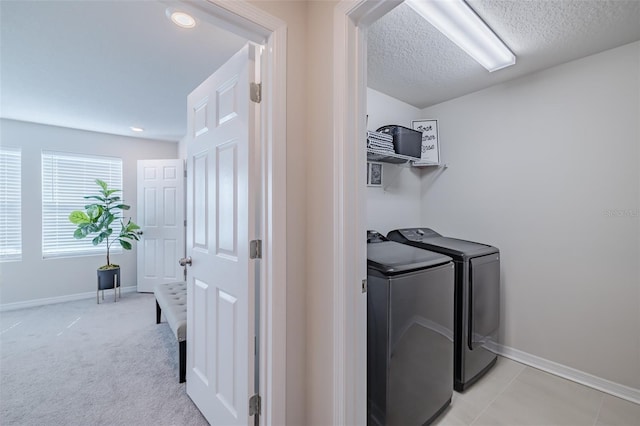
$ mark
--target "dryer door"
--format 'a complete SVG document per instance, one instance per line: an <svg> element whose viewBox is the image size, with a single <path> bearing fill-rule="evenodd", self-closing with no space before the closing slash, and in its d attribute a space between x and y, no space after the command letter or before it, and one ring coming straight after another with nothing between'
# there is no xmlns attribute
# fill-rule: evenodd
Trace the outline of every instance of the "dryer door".
<svg viewBox="0 0 640 426"><path fill-rule="evenodd" d="M500 298L500 270L499 253L470 259L470 283L469 287L470 297L468 320L468 345L471 350L497 337L497 331L499 326Z"/></svg>

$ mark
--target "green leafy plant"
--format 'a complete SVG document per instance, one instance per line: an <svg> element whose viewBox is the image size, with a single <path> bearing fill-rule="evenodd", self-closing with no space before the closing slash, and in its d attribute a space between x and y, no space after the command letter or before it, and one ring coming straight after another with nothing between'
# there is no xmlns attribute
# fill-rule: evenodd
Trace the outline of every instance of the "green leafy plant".
<svg viewBox="0 0 640 426"><path fill-rule="evenodd" d="M141 228L129 219L125 223L123 217L120 215L122 211L129 210L130 206L123 203L121 199L117 194L122 190L108 188L108 183L96 178L96 183L100 188L99 195L93 195L83 196L88 200L96 200L91 204L85 205L85 211L77 210L70 213L69 221L77 226L73 237L77 239L82 239L93 234L97 234L92 241L94 247L106 241L106 252L107 264L99 269L109 269L119 267L110 263L110 247L117 241L124 250L131 250L133 241L138 241L139 237L136 231ZM119 235L113 235L113 223L117 220L121 221L121 229Z"/></svg>

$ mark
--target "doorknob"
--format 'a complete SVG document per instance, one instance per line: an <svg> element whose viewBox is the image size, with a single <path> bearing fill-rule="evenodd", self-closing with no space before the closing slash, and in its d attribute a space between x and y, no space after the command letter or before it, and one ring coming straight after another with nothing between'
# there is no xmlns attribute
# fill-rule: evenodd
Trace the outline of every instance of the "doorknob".
<svg viewBox="0 0 640 426"><path fill-rule="evenodd" d="M192 264L192 258L189 256L185 258L181 258L179 261L179 265L184 267L184 266L188 265L191 266Z"/></svg>

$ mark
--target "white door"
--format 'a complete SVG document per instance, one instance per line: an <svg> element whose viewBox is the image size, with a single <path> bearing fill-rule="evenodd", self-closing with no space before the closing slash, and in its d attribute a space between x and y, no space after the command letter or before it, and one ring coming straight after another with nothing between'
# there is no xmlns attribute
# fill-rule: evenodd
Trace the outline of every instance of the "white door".
<svg viewBox="0 0 640 426"><path fill-rule="evenodd" d="M178 263L178 259L184 256L185 246L185 228L184 224L185 194L184 161L176 159L166 160L139 160L137 166L137 204L138 208L137 223L141 228L140 242L137 246L137 291L142 292L153 292L155 284L179 281L184 281L183 269Z"/></svg>
<svg viewBox="0 0 640 426"><path fill-rule="evenodd" d="M187 257L192 258L187 273L187 392L209 422L216 425L245 425L250 422L249 399L254 392L255 330L255 280L258 275L256 261L249 258L250 239L256 239L256 195L259 188L255 180L261 174L249 167L254 155L254 138L258 105L250 101L250 82L255 81L255 47L248 44L188 96L187 165Z"/></svg>

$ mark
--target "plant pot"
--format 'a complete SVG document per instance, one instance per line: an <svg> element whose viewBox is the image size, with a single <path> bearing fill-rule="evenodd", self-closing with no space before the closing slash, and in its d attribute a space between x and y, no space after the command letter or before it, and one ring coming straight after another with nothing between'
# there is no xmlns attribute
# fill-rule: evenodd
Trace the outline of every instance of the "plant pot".
<svg viewBox="0 0 640 426"><path fill-rule="evenodd" d="M97 269L97 298L99 304L99 292L103 290L102 296L103 301L104 299L104 290L109 289L114 289L114 301L117 301L117 294L120 289L120 268L118 267L108 269Z"/></svg>
<svg viewBox="0 0 640 426"><path fill-rule="evenodd" d="M98 284L98 290L112 289L120 286L120 268L118 267L116 268L103 270L99 269L97 270Z"/></svg>

